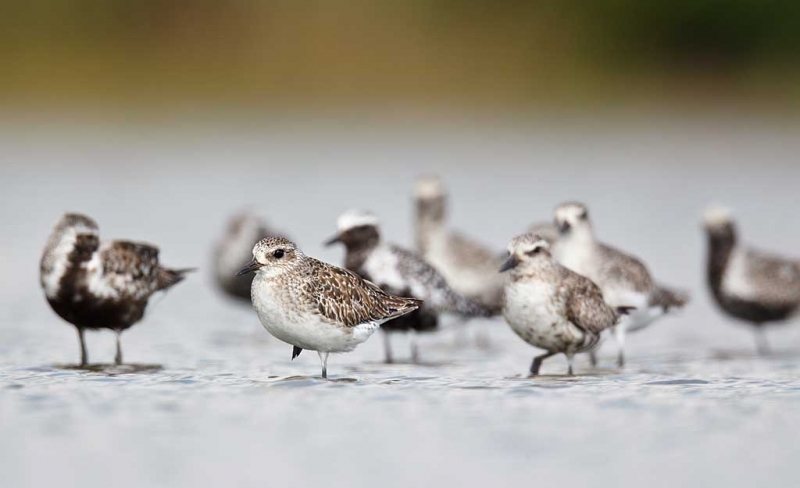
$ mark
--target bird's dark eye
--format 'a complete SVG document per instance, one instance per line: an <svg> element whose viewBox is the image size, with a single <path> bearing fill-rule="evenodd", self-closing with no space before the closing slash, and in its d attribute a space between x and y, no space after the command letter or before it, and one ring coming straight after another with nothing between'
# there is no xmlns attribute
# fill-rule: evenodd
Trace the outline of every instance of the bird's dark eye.
<svg viewBox="0 0 800 488"><path fill-rule="evenodd" d="M532 256L537 254L541 251L541 247L535 247L527 253L528 255Z"/></svg>
<svg viewBox="0 0 800 488"><path fill-rule="evenodd" d="M273 252L273 256L277 259L281 259L284 255L284 250L280 249L277 250Z"/></svg>
<svg viewBox="0 0 800 488"><path fill-rule="evenodd" d="M582 220L586 220L588 217L588 211L584 210L579 216L580 219Z"/></svg>

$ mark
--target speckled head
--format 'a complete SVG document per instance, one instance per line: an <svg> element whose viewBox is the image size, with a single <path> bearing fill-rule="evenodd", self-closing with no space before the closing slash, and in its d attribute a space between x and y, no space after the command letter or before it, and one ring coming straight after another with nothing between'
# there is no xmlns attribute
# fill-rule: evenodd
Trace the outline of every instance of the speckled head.
<svg viewBox="0 0 800 488"><path fill-rule="evenodd" d="M343 243L348 249L376 245L379 241L380 237L379 228L379 219L372 213L366 210L352 209L341 214L337 220L337 234L325 242L326 247L338 243Z"/></svg>
<svg viewBox="0 0 800 488"><path fill-rule="evenodd" d="M589 215L587 206L578 202L567 202L556 207L554 211L554 222L561 236L566 236L574 233L587 232L591 233L591 224L589 220Z"/></svg>
<svg viewBox="0 0 800 488"><path fill-rule="evenodd" d="M525 264L550 259L550 245L548 241L537 234L529 233L515 237L511 240L507 248L509 257L499 271L504 272L521 266Z"/></svg>
<svg viewBox="0 0 800 488"><path fill-rule="evenodd" d="M265 274L269 276L275 276L293 269L304 255L293 242L281 237L269 237L260 240L253 248L253 259L240 270L236 275L243 275L252 272L256 272Z"/></svg>

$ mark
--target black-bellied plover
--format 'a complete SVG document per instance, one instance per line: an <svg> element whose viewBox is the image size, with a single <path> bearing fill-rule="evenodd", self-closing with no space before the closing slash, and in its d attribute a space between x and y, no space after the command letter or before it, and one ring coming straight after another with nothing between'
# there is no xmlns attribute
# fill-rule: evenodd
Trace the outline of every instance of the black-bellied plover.
<svg viewBox="0 0 800 488"><path fill-rule="evenodd" d="M735 223L726 209L712 208L705 214L705 227L708 239L707 279L716 303L729 315L750 323L755 327L757 348L760 354L768 353L769 349L764 330L764 324L787 320L800 311L800 261L788 259L744 247L739 242Z"/></svg>
<svg viewBox="0 0 800 488"><path fill-rule="evenodd" d="M502 262L502 257L475 241L455 231L448 229L447 222L447 194L441 180L435 176L424 176L417 181L414 188L415 212L415 226L417 250L425 260L437 269L454 289L463 296L499 314L502 301L503 280L497 273L497 268Z"/></svg>
<svg viewBox="0 0 800 488"><path fill-rule="evenodd" d="M232 216L227 224L225 233L218 242L213 255L213 265L215 281L219 288L230 296L250 301L251 297L251 283L254 275L237 276L236 272L240 269L241 265L252 257L252 248L260 239L271 236L280 235L269 228L260 217L250 211L246 210Z"/></svg>
<svg viewBox="0 0 800 488"><path fill-rule="evenodd" d="M558 263L552 258L547 240L534 234L524 234L513 239L508 246L509 259L499 270L508 274L505 284L503 315L515 333L528 343L547 352L534 358L530 370L531 375L537 375L543 360L559 353L564 353L568 361L568 374L573 375L573 358L576 353L588 351L598 344L602 331L620 323L620 315L628 309L615 310L606 303L600 289L589 279L571 271Z"/></svg>
<svg viewBox="0 0 800 488"><path fill-rule="evenodd" d="M142 319L150 296L159 291L167 289L181 281L188 269L176 270L163 267L158 262L158 248L150 245L118 240L100 244L98 226L90 217L69 212L60 218L49 238L41 260L40 271L41 284L50 305L59 316L76 327L79 335L81 352L81 365L88 365L88 357L84 337L85 330L110 329L117 333L115 364L122 364L120 337L122 332Z"/></svg>
<svg viewBox="0 0 800 488"><path fill-rule="evenodd" d="M284 238L271 237L263 239L256 244L252 252L253 258L238 274L257 273L252 283L252 302L262 324L268 332L278 339L293 346L292 360L305 349L318 351L322 367L322 377L327 379L327 361L330 353L349 352L368 339L381 324L416 310L421 304L421 300L397 297L386 293L372 283L347 270L331 265L305 255L294 243Z"/></svg>
<svg viewBox="0 0 800 488"><path fill-rule="evenodd" d="M492 313L482 306L463 297L453 290L442 275L417 254L395 245L382 242L377 217L369 212L361 210L351 210L342 214L337 221L337 235L325 244L341 243L346 247L345 267L377 285L386 292L397 295L408 296L424 300L424 304L415 312L397 321L392 322L383 327L386 334L386 354L387 362L391 362L392 355L387 333L400 330L421 331L430 330L435 327L436 314L446 312L457 314L464 317L488 317ZM412 337L412 358L417 359L417 349Z"/></svg>
<svg viewBox="0 0 800 488"><path fill-rule="evenodd" d="M624 345L626 332L641 330L659 317L673 310L683 307L688 301L688 294L657 284L652 278L646 266L638 259L617 249L602 243L596 239L589 217L587 207L580 203L571 202L560 205L555 209L555 223L559 230L559 239L554 248L553 254L557 261L571 270L587 277L599 286L606 301L613 307L630 307L637 310L631 312L629 319L623 321L613 329L619 347L618 366L624 366Z"/></svg>

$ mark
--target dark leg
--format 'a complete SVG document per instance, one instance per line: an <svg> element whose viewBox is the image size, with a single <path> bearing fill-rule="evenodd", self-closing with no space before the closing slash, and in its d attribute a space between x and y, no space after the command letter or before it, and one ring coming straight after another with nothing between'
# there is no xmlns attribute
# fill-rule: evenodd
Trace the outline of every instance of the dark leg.
<svg viewBox="0 0 800 488"><path fill-rule="evenodd" d="M419 348L417 342L417 338L416 331L412 330L409 332L410 336L411 359L414 364L419 364Z"/></svg>
<svg viewBox="0 0 800 488"><path fill-rule="evenodd" d="M117 365L121 365L123 361L121 346L121 331L116 331L116 347L115 364Z"/></svg>
<svg viewBox="0 0 800 488"><path fill-rule="evenodd" d="M88 357L87 350L85 342L84 331L82 328L77 328L78 332L80 344L81 354L81 361L80 366L88 366Z"/></svg>
<svg viewBox="0 0 800 488"><path fill-rule="evenodd" d="M763 327L759 325L756 329L756 335L755 335L758 354L762 356L768 356L771 352L771 350Z"/></svg>
<svg viewBox="0 0 800 488"><path fill-rule="evenodd" d="M552 352L548 352L541 355L534 357L530 370L531 375L538 375L543 360L548 358L552 356L557 353Z"/></svg>
<svg viewBox="0 0 800 488"><path fill-rule="evenodd" d="M589 353L590 362L592 367L596 368L598 364L598 359L596 349L592 349Z"/></svg>
<svg viewBox="0 0 800 488"><path fill-rule="evenodd" d="M389 332L383 331L384 344L385 354L385 363L390 364L394 363L392 353L391 344L391 340Z"/></svg>
<svg viewBox="0 0 800 488"><path fill-rule="evenodd" d="M320 359L322 367L322 378L327 379L327 364L329 353L325 352L318 352Z"/></svg>
<svg viewBox="0 0 800 488"><path fill-rule="evenodd" d="M572 352L565 353L568 363L568 371L567 375L569 376L573 376L574 375L573 371L573 367L574 353Z"/></svg>
<svg viewBox="0 0 800 488"><path fill-rule="evenodd" d="M627 321L622 322L614 327L613 332L617 342L618 346L618 353L617 364L620 368L624 367L625 363L625 358L624 347L626 335L627 327Z"/></svg>

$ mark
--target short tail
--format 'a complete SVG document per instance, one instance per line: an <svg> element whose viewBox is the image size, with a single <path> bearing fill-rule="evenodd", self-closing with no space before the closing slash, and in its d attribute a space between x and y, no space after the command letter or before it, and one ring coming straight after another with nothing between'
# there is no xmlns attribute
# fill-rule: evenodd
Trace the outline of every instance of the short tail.
<svg viewBox="0 0 800 488"><path fill-rule="evenodd" d="M673 309L678 309L683 307L689 302L690 298L688 292L672 289L662 286L657 286L650 296L649 305L655 307L663 307L665 314Z"/></svg>
<svg viewBox="0 0 800 488"><path fill-rule="evenodd" d="M183 280L186 274L196 271L196 268L172 269L160 267L157 272L157 290L160 291L170 288Z"/></svg>
<svg viewBox="0 0 800 488"><path fill-rule="evenodd" d="M386 303L388 312L387 319L390 320L412 312L418 309L423 304L423 300L393 296L387 296L387 300Z"/></svg>

